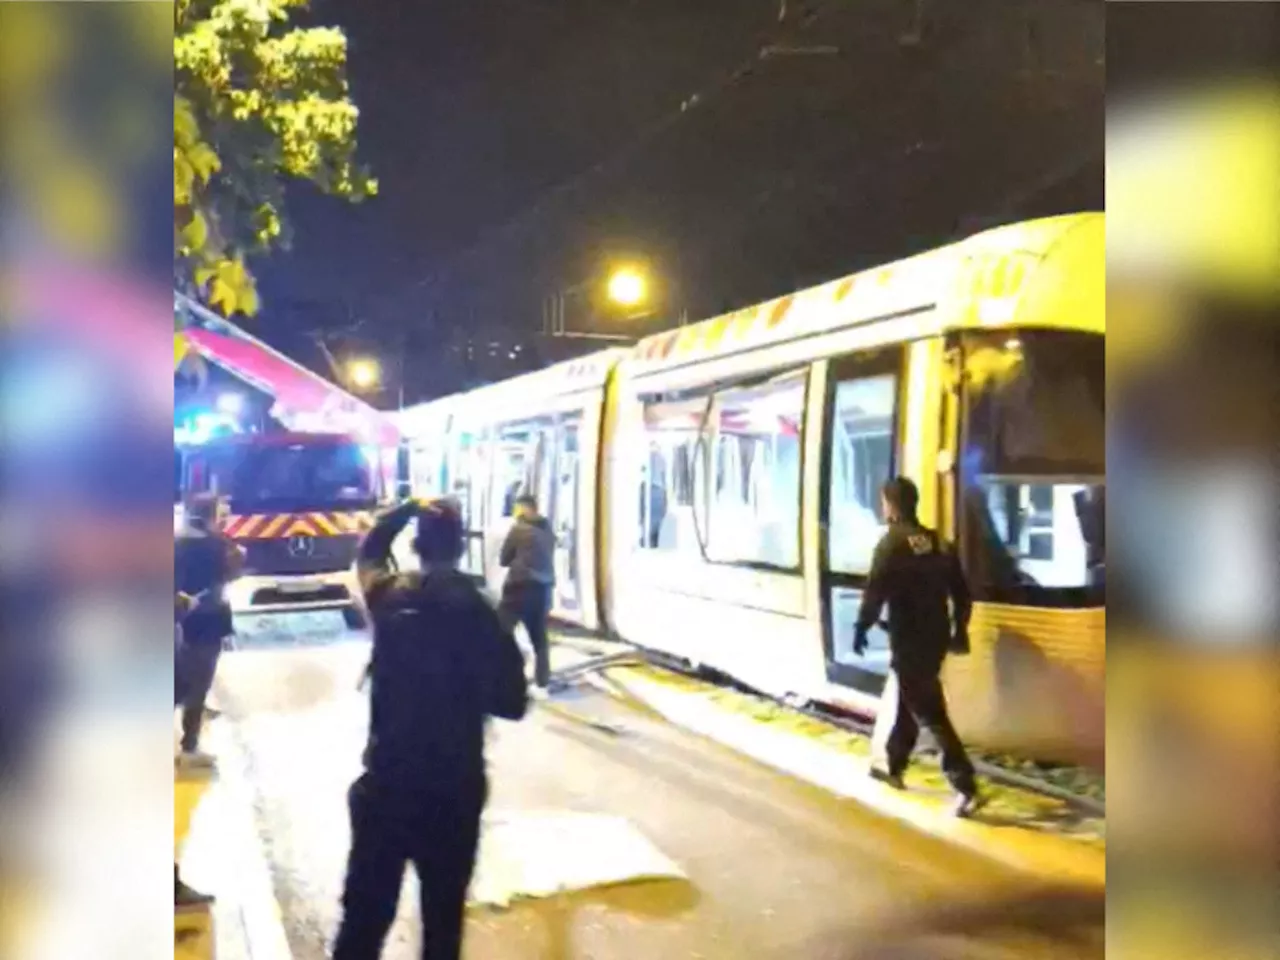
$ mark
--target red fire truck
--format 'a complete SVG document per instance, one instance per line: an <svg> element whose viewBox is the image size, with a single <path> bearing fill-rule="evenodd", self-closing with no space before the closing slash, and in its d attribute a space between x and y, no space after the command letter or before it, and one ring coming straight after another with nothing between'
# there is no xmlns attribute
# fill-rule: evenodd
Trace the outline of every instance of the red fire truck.
<svg viewBox="0 0 1280 960"><path fill-rule="evenodd" d="M261 613L335 608L344 610L353 626L362 620L354 566L359 541L372 524L373 513L384 493L378 451L345 434L283 432L229 435L181 449L182 489L186 495L214 492L224 502L223 531L245 550L245 574L227 589L235 613Z"/></svg>

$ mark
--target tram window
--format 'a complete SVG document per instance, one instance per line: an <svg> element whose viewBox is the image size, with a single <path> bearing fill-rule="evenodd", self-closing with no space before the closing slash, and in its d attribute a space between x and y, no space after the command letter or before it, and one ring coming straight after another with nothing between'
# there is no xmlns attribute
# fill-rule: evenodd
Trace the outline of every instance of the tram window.
<svg viewBox="0 0 1280 960"><path fill-rule="evenodd" d="M421 496L439 495L442 491L440 481L440 467L435 450L427 447L417 447L409 449L409 470L410 490Z"/></svg>
<svg viewBox="0 0 1280 960"><path fill-rule="evenodd" d="M557 530L572 529L576 522L579 463L578 434L581 427L579 415L571 415L561 418L557 434L548 438L548 450L554 451L554 470L549 464L545 472L542 510L552 521Z"/></svg>
<svg viewBox="0 0 1280 960"><path fill-rule="evenodd" d="M1004 584L1008 588L1041 588L1047 590L1079 590L1099 586L1102 546L1096 533L1098 524L1092 522L1093 504L1101 502L1103 486L1078 480L1047 478L1008 478L982 475L975 480L970 498L971 527L983 533L988 563L979 578L987 586Z"/></svg>
<svg viewBox="0 0 1280 960"><path fill-rule="evenodd" d="M880 514L879 490L892 475L894 467L894 417L898 383L897 375L884 374L840 381L837 385L828 436L830 472L827 479L830 505L828 549L828 565L833 572L857 575L869 573L873 551L886 529Z"/></svg>
<svg viewBox="0 0 1280 960"><path fill-rule="evenodd" d="M470 534L467 552L460 565L467 573L484 574L483 541L474 536L483 530L483 493L486 488L488 470L487 457L488 440L486 431L474 433L464 429L450 435L443 487L443 492L457 502L466 526Z"/></svg>
<svg viewBox="0 0 1280 960"><path fill-rule="evenodd" d="M529 470L530 430L526 424L508 424L497 428L492 452L493 458L490 521L511 517L515 499L523 492Z"/></svg>
<svg viewBox="0 0 1280 960"><path fill-rule="evenodd" d="M527 466L524 450L514 451L500 446L496 453L494 476L494 489L497 499L495 514L503 519L513 515L515 501L524 489Z"/></svg>
<svg viewBox="0 0 1280 960"><path fill-rule="evenodd" d="M708 398L704 396L696 399L672 402L658 401L647 404L644 413L646 455L640 465L638 542L641 549L699 554L697 523L694 513L695 488L698 479L694 461L701 455L698 439L699 428L707 413Z"/></svg>
<svg viewBox="0 0 1280 960"><path fill-rule="evenodd" d="M451 442L450 458L446 478L446 493L458 503L469 534L467 551L459 566L467 573L483 576L485 571L483 531L488 520L486 499L490 470L490 460L494 441L486 427L477 431L461 430Z"/></svg>
<svg viewBox="0 0 1280 960"><path fill-rule="evenodd" d="M549 520L554 521L555 504L554 499L556 462L557 456L557 428L554 420L545 420L537 427L531 436L530 445L530 466L528 472L528 485L536 496L540 512Z"/></svg>
<svg viewBox="0 0 1280 960"><path fill-rule="evenodd" d="M1105 546L1100 517L1105 510L1105 342L1099 335L1064 331L1024 331L1016 338L991 334L970 334L965 336L965 447L961 458L962 544L970 580L978 600L1052 607L1094 606L1103 603L1105 588Z"/></svg>
<svg viewBox="0 0 1280 960"><path fill-rule="evenodd" d="M705 419L702 436L711 484L708 492L704 537L707 558L715 562L751 564L788 569L800 567L801 437L805 397L805 373L791 373L762 384L718 390L714 398L713 417Z"/></svg>

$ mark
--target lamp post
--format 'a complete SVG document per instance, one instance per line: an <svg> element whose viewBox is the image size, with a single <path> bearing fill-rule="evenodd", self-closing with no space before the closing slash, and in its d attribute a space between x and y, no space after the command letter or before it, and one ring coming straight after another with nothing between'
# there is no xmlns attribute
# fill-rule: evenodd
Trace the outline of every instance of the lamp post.
<svg viewBox="0 0 1280 960"><path fill-rule="evenodd" d="M649 276L643 269L633 266L622 266L613 270L607 277L604 288L608 301L615 306L632 310L623 319L627 321L639 320L651 316L655 311L653 307L644 305L651 301ZM566 305L570 298L594 287L594 281L585 281L559 291L544 303L544 332L552 337L568 339L588 339L630 343L637 339L634 335L571 331L567 330Z"/></svg>

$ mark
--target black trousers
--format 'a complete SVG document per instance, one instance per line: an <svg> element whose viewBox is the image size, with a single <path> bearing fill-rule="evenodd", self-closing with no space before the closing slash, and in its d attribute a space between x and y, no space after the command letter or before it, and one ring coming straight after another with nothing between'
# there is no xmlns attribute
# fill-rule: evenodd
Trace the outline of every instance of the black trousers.
<svg viewBox="0 0 1280 960"><path fill-rule="evenodd" d="M175 707L182 706L182 735L181 748L185 751L195 751L198 747L206 701L213 684L222 647L221 640L202 639L185 639L179 642L175 650Z"/></svg>
<svg viewBox="0 0 1280 960"><path fill-rule="evenodd" d="M898 693L894 716L886 744L886 755L889 774L900 775L905 771L918 740L921 726L929 731L942 753L942 770L953 788L960 793L970 796L976 789L975 770L949 716L939 669L897 669Z"/></svg>
<svg viewBox="0 0 1280 960"><path fill-rule="evenodd" d="M475 866L485 790L468 788L447 796L409 798L378 787L367 774L354 783L349 794L352 840L343 895L343 917L334 946L331 960L377 960L396 915L406 863L412 863L419 877L422 926L422 960L459 960L462 947L466 898Z"/></svg>
<svg viewBox="0 0 1280 960"><path fill-rule="evenodd" d="M552 586L525 582L504 588L499 612L507 629L514 631L516 624L524 624L535 655L535 685L545 688L549 684L550 668L547 623L551 605Z"/></svg>

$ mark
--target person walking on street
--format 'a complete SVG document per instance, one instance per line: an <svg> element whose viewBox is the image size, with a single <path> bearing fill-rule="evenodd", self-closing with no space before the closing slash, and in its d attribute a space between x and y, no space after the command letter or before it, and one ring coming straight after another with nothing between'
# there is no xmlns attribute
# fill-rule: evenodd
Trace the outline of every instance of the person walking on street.
<svg viewBox="0 0 1280 960"><path fill-rule="evenodd" d="M518 721L528 709L523 660L517 644L475 582L456 568L466 544L460 511L448 500L419 504L410 500L380 518L359 549L358 573L373 631L370 683L370 723L363 770L348 793L352 837L342 902L343 915L332 953L333 960L377 960L396 914L406 863L413 863L419 880L423 960L458 960L462 947L466 898L477 856L482 814L488 794L484 752L486 720L492 716ZM416 516L414 548L420 559L419 571L398 573L391 568L391 547L399 532Z"/></svg>
<svg viewBox="0 0 1280 960"><path fill-rule="evenodd" d="M213 757L199 750L199 740L205 715L205 702L214 680L223 642L233 631L232 613L223 593L224 587L238 576L243 558L242 551L218 531L219 500L214 496L195 497L188 506L186 527L175 539L175 597L174 704L182 707L182 738L178 764L191 768L213 767ZM214 898L190 887L181 879L179 867L175 861L175 910L205 909Z"/></svg>
<svg viewBox="0 0 1280 960"><path fill-rule="evenodd" d="M179 762L196 766L212 766L213 758L199 750L199 741L205 713L205 705L214 680L223 643L234 631L231 607L224 595L225 586L238 577L243 562L243 552L218 530L219 501L214 495L194 498L189 505L186 528L175 538L175 609L178 619L178 641L175 653L175 707L182 707L182 735Z"/></svg>
<svg viewBox="0 0 1280 960"><path fill-rule="evenodd" d="M514 630L516 624L522 623L527 630L535 658L534 695L538 699L545 697L550 678L549 643L547 625L555 579L554 564L555 536L547 519L539 514L536 498L525 493L516 499L513 525L502 545L499 562L508 571L503 587L500 612L509 630Z"/></svg>
<svg viewBox="0 0 1280 960"><path fill-rule="evenodd" d="M921 525L917 519L918 491L913 481L899 476L885 483L880 500L889 528L875 549L872 567L855 626L854 652L860 655L866 650L869 630L878 622L885 604L888 608L890 667L897 680L897 698L885 752L886 769L872 765L871 776L898 789L904 789L903 776L922 726L930 732L942 753L942 769L957 796L953 811L959 816L969 816L981 806L974 768L950 719L941 680L942 667L948 652L967 653L971 598L959 560L935 532Z"/></svg>

